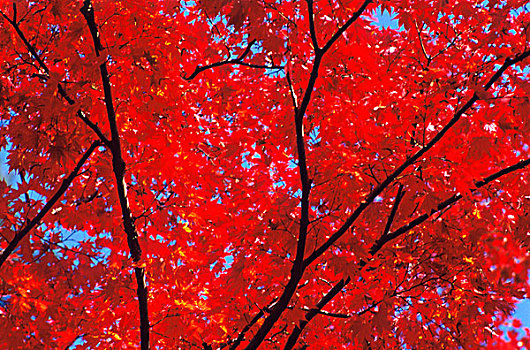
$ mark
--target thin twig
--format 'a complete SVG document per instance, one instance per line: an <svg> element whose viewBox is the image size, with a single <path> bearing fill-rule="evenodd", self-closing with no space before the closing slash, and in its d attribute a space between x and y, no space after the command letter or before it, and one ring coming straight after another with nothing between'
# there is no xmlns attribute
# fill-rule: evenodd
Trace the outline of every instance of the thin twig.
<svg viewBox="0 0 530 350"><path fill-rule="evenodd" d="M247 63L243 61L248 55L251 51L251 47L256 43L255 39L249 43L245 49L237 58L229 59L222 61L202 66L198 65L190 76L186 77L184 75L184 79L189 81L193 79L202 72L207 70L226 65L241 65L246 66L251 68L264 69L283 69L283 66L272 65L270 66Z"/></svg>

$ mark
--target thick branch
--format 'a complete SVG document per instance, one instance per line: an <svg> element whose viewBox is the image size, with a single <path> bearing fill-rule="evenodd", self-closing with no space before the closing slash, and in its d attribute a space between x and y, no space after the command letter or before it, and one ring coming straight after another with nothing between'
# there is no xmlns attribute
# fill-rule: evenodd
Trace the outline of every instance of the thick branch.
<svg viewBox="0 0 530 350"><path fill-rule="evenodd" d="M126 235L131 256L134 262L138 263L141 259L142 252L138 240L138 234L133 220L128 201L126 184L124 175L125 175L126 164L122 156L120 137L116 119L116 113L114 108L111 90L110 78L105 61L99 66L101 76L104 94L104 99L111 132L111 139L109 148L112 154L112 166L116 181L118 196L122 213L122 219ZM141 350L147 350L150 348L149 341L149 329L148 308L147 299L148 295L146 285L144 268L135 265L135 274L137 282L137 293L139 305L141 336ZM90 0L85 0L81 9L81 12L85 18L91 33L95 50L95 54L99 57L103 48L100 39L98 26L95 21L94 11Z"/></svg>
<svg viewBox="0 0 530 350"><path fill-rule="evenodd" d="M13 5L14 16L11 20L7 15L0 11L0 13L10 24L14 29L30 53L37 62L42 70L46 71L46 75L40 75L41 78L46 79L48 78L50 71L49 69L37 52L35 48L27 39L16 21L16 4L14 2ZM82 110L78 109L76 115L90 128L91 128L106 146L109 146L110 142L105 136L96 124L89 120L89 119ZM64 88L61 83L58 83L57 86L59 94L66 100L68 104L73 105L75 104L75 101L69 96Z"/></svg>
<svg viewBox="0 0 530 350"><path fill-rule="evenodd" d="M2 266L9 256L16 248L20 242L34 227L38 225L46 214L57 202L66 191L77 175L79 171L95 149L102 144L99 140L94 142L93 142L80 159L73 170L63 182L59 188L34 218L26 224L24 228L16 234L9 244L2 253L0 257L0 267Z"/></svg>
<svg viewBox="0 0 530 350"><path fill-rule="evenodd" d="M366 198L359 205L342 226L323 244L310 255L304 262L305 266L309 265L320 256L332 245L340 238L342 237L361 214L373 201L386 188L407 168L421 158L429 150L440 141L447 132L451 129L479 98L476 92L464 105L457 110L451 119L432 139L429 143L415 153L413 156L409 158L382 182L375 187ZM504 63L487 82L484 86L484 90L490 89L494 82L500 78L506 69L515 64L530 56L530 51L515 56L514 58L507 58Z"/></svg>
<svg viewBox="0 0 530 350"><path fill-rule="evenodd" d="M273 65L269 66L265 65L260 65L243 62L244 58L251 52L251 48L257 40L252 40L241 54L237 58L224 60L224 61L217 62L207 65L202 66L198 65L190 76L182 78L189 81L193 79L197 76L202 72L207 70L226 65L241 65L246 66L251 68L264 69L283 69L283 66L279 66Z"/></svg>

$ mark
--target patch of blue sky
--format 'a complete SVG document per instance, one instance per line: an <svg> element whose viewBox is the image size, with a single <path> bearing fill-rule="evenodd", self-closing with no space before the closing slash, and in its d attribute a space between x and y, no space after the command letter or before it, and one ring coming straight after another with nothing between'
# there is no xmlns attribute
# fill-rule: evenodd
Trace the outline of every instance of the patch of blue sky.
<svg viewBox="0 0 530 350"><path fill-rule="evenodd" d="M400 30L404 28L400 25L396 17L396 14L390 12L386 10L383 11L381 6L378 6L374 12L374 15L377 21L372 23L375 25L379 26L383 28L388 28L396 30Z"/></svg>

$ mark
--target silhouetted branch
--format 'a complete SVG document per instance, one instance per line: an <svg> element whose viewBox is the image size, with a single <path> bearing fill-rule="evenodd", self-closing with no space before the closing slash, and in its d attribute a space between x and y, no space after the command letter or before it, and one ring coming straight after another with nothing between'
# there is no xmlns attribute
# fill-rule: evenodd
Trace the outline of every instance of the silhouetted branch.
<svg viewBox="0 0 530 350"><path fill-rule="evenodd" d="M79 171L95 149L102 144L99 140L92 143L90 147L85 152L67 178L63 180L62 184L52 197L48 201L36 216L26 224L22 230L18 232L1 254L0 259L0 267L2 266L9 256L16 248L20 242L34 227L38 225L46 214L57 202L66 191L77 175Z"/></svg>
<svg viewBox="0 0 530 350"><path fill-rule="evenodd" d="M403 185L399 183L398 191L396 195L394 203L389 216L384 230L382 236L386 236L390 230L391 227L398 209L400 203L405 193L403 190Z"/></svg>
<svg viewBox="0 0 530 350"><path fill-rule="evenodd" d="M103 87L105 104L111 132L111 138L109 148L112 154L112 166L115 177L119 200L122 213L122 220L127 238L128 245L132 259L135 263L134 267L137 284L137 293L139 305L140 319L141 343L141 350L147 350L150 348L149 341L149 332L150 328L149 323L148 306L147 302L148 296L144 268L137 264L141 259L142 253L138 239L138 235L131 212L127 196L127 191L125 177L126 164L122 156L120 137L116 120L116 116L113 101L109 74L107 69L106 62L99 65ZM94 10L90 0L85 0L80 11L85 18L92 37L96 56L100 56L103 47L100 40L99 30L95 21Z"/></svg>
<svg viewBox="0 0 530 350"><path fill-rule="evenodd" d="M324 53L328 51L331 47L344 33L361 15L369 4L373 1L371 0L365 0L358 10L354 12L354 13L344 25L340 27L338 31L333 35L320 51Z"/></svg>
<svg viewBox="0 0 530 350"><path fill-rule="evenodd" d="M252 47L257 40L252 40L247 46L243 52L237 58L224 60L224 61L217 62L203 66L199 65L195 68L195 70L190 76L186 77L184 76L183 78L188 81L193 79L202 72L207 70L226 65L241 65L252 68L263 69L283 69L283 66L279 66L273 65L270 66L266 65L260 65L244 62L243 60L247 57L250 52Z"/></svg>
<svg viewBox="0 0 530 350"><path fill-rule="evenodd" d="M290 335L288 339L284 349L292 349L304 328L315 316L319 314L324 306L330 301L351 281L350 277L345 278L340 281L316 304L316 306L306 313L304 320L301 320Z"/></svg>
<svg viewBox="0 0 530 350"><path fill-rule="evenodd" d="M241 331L235 341L230 345L229 349L231 350L235 350L240 344L243 341L246 334L264 315L264 310L268 309L268 306L267 308L261 309L260 310L252 319ZM276 297L271 304L268 305L270 305L274 303L277 299Z"/></svg>
<svg viewBox="0 0 530 350"><path fill-rule="evenodd" d="M440 203L428 213L423 214L395 231L391 233L383 233L370 249L369 253L372 257L388 242L399 237L413 228L425 221L434 214L446 208L460 200L463 196L458 193ZM322 308L338 294L345 286L351 282L351 277L340 280L326 295L324 295L314 308L310 309L305 315L305 319L299 322L289 337L284 349L292 349L296 343L303 330L312 319L317 315L322 313ZM524 168L530 165L530 158L529 158L497 172L475 183L475 188L470 190L473 192L505 175ZM399 205L401 188L400 187L392 211ZM366 260L361 260L358 265L361 268L367 265ZM364 313L369 310L365 309L358 315ZM416 287L412 287L403 291L408 291ZM432 278L427 280L429 282Z"/></svg>
<svg viewBox="0 0 530 350"><path fill-rule="evenodd" d="M305 256L306 241L309 223L309 198L311 186L311 179L309 179L308 170L306 159L303 122L318 76L318 72L324 55L335 41L340 37L349 26L359 17L371 0L366 0L361 7L348 21L330 40L323 49L314 48L314 60L309 79L301 103L295 111L295 122L296 140L298 159L298 165L302 189L302 197L300 201L301 206L300 217L300 224L296 250L295 260L291 270L289 280L278 302L273 308L269 316L265 320L245 350L255 350L263 341L269 332L285 310L294 294L307 266ZM308 11L312 12L312 5Z"/></svg>
<svg viewBox="0 0 530 350"><path fill-rule="evenodd" d="M434 214L450 206L455 203L463 197L459 192L439 204L429 212L422 215L396 230L386 235L379 238L370 249L370 254L374 255L378 251L387 243L396 238L402 235L425 221ZM475 183L475 188L470 190L472 193L503 176L510 173L524 168L530 164L530 159L526 159L507 168L501 170L489 176L482 180Z"/></svg>

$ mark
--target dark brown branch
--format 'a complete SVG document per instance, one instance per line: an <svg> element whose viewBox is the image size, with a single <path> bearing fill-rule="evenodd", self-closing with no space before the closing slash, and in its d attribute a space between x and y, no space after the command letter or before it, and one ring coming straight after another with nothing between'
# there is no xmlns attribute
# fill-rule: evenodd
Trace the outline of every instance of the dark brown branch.
<svg viewBox="0 0 530 350"><path fill-rule="evenodd" d="M433 215L441 211L455 203L463 197L459 192L439 204L429 212L422 215L396 230L386 235L379 238L370 249L370 254L374 255L376 253L387 243L402 235L425 221ZM499 171L489 176L482 180L475 183L475 188L470 190L472 193L484 186L494 181L507 174L524 168L530 164L530 159L525 160Z"/></svg>
<svg viewBox="0 0 530 350"><path fill-rule="evenodd" d="M42 219L47 213L57 202L66 191L77 175L79 171L95 149L102 144L99 140L94 142L93 142L80 159L73 170L63 182L59 188L55 193L48 201L36 216L24 226L24 228L17 233L2 253L0 257L0 267L2 266L9 256L16 248L22 239L36 226L40 223Z"/></svg>
<svg viewBox="0 0 530 350"><path fill-rule="evenodd" d="M230 342L226 345L230 345L229 350L235 350L240 344L243 341L246 334L265 314L266 312L270 312L270 308L275 305L275 302L279 299L276 297L266 306L259 311L254 317L240 332L237 338L230 344ZM225 345L220 348L227 346Z"/></svg>
<svg viewBox="0 0 530 350"><path fill-rule="evenodd" d="M335 35L330 40L323 49L314 48L315 55L311 72L300 106L295 111L295 117L296 139L298 158L298 165L302 189L300 225L297 244L295 260L291 270L289 280L282 293L277 304L272 309L271 313L265 320L245 350L255 350L260 345L279 318L286 309L308 265L304 259L309 221L309 199L311 186L306 159L304 133L303 123L306 112L309 105L316 81L318 77L318 73L323 57L330 47L355 20L359 17L371 0L366 0L361 7Z"/></svg>
<svg viewBox="0 0 530 350"><path fill-rule="evenodd" d="M82 110L78 109L76 115L90 128L91 128L107 147L110 147L110 141L102 132L99 127L88 118ZM58 90L61 96L71 105L75 104L75 102L66 92L61 84L58 84Z"/></svg>
<svg viewBox="0 0 530 350"><path fill-rule="evenodd" d="M16 21L16 4L13 2L13 7L14 15L12 20L0 10L0 14L9 22L23 42L26 48L37 62L41 68L47 74L37 74L41 79L48 80L50 71L46 64L39 55L34 47L27 39ZM76 113L76 114L89 128L93 130L100 139L106 146L110 146L110 141L105 136L96 124L91 121L80 108ZM61 83L57 83L58 93L66 100L69 105L74 105L75 101L69 96Z"/></svg>
<svg viewBox="0 0 530 350"><path fill-rule="evenodd" d="M280 70L284 68L283 66L273 65L263 65L255 64L244 62L241 62L237 63L233 63L231 64L239 65L252 68L259 69L273 69Z"/></svg>
<svg viewBox="0 0 530 350"><path fill-rule="evenodd" d="M242 341L243 341L246 334L255 323L264 316L264 311L260 310L255 316L242 330L234 342L228 349L233 350L237 348Z"/></svg>
<svg viewBox="0 0 530 350"><path fill-rule="evenodd" d="M245 49L237 58L224 60L224 61L217 62L203 66L199 65L195 68L194 72L188 77L183 77L184 79L189 81L193 79L197 76L202 72L207 70L226 65L241 65L246 66L251 68L264 69L283 69L283 66L279 66L273 65L269 66L265 65L260 65L248 63L243 61L248 55L251 51L251 47L256 43L256 40L252 40Z"/></svg>
<svg viewBox="0 0 530 350"><path fill-rule="evenodd" d="M305 319L300 321L298 325L294 329L288 339L284 349L292 349L296 343L301 333L305 327L315 316L319 314L324 306L330 301L352 280L348 277L339 281L316 305L316 306L309 311L305 315Z"/></svg>
<svg viewBox="0 0 530 350"><path fill-rule="evenodd" d="M122 219L132 260L133 260L135 273L137 284L137 293L139 305L140 319L141 343L141 350L147 350L150 348L149 339L149 330L148 305L147 301L148 297L144 268L136 264L141 261L142 253L138 239L138 235L131 212L128 201L125 177L126 164L122 156L120 137L117 124L111 89L110 77L107 68L106 61L99 65L104 94L104 99L111 132L111 138L109 148L112 154L112 166L115 177L119 200L122 213ZM96 56L100 56L103 49L100 39L99 29L95 21L94 10L90 0L85 0L80 11L84 16L90 31L93 41Z"/></svg>
<svg viewBox="0 0 530 350"><path fill-rule="evenodd" d="M322 310L328 302L330 302L351 280L350 276L345 279L341 279L328 293L324 295L314 308L308 310L305 316L305 320L300 321L298 325L296 325L293 331L288 339L284 349L289 350L293 348L306 325L317 315L320 314L336 317L345 318L351 317L351 315L328 313ZM381 237L387 236L398 209L400 203L404 196L403 185L399 183L398 191L395 198L394 203L388 218L387 223ZM362 260L359 264L361 268L367 264ZM368 309L360 313L361 314L367 311Z"/></svg>
<svg viewBox="0 0 530 350"><path fill-rule="evenodd" d="M364 11L368 5L373 1L371 0L365 0L361 6L350 18L344 25L340 27L338 31L333 35L321 50L324 53L328 51L331 47L344 33L360 16Z"/></svg>
<svg viewBox="0 0 530 350"><path fill-rule="evenodd" d="M314 17L313 0L306 0L308 8L308 18L310 33L311 38L315 52L318 52L320 49L316 33Z"/></svg>
<svg viewBox="0 0 530 350"><path fill-rule="evenodd" d="M384 230L382 236L386 236L389 233L400 203L405 193L403 190L403 185L399 183L398 191L392 208Z"/></svg>
<svg viewBox="0 0 530 350"><path fill-rule="evenodd" d="M309 266L312 262L322 255L327 249L343 236L355 221L361 214L373 201L386 188L407 168L419 159L429 150L442 139L445 134L451 129L479 98L476 92L464 105L457 110L451 119L433 138L427 145L417 151L413 156L409 158L381 183L375 187L367 197L359 205L342 226L323 244L310 255L305 261L305 266ZM530 51L517 55L513 58L507 58L504 63L487 82L483 87L485 91L490 88L496 80L500 78L506 69L530 56Z"/></svg>

